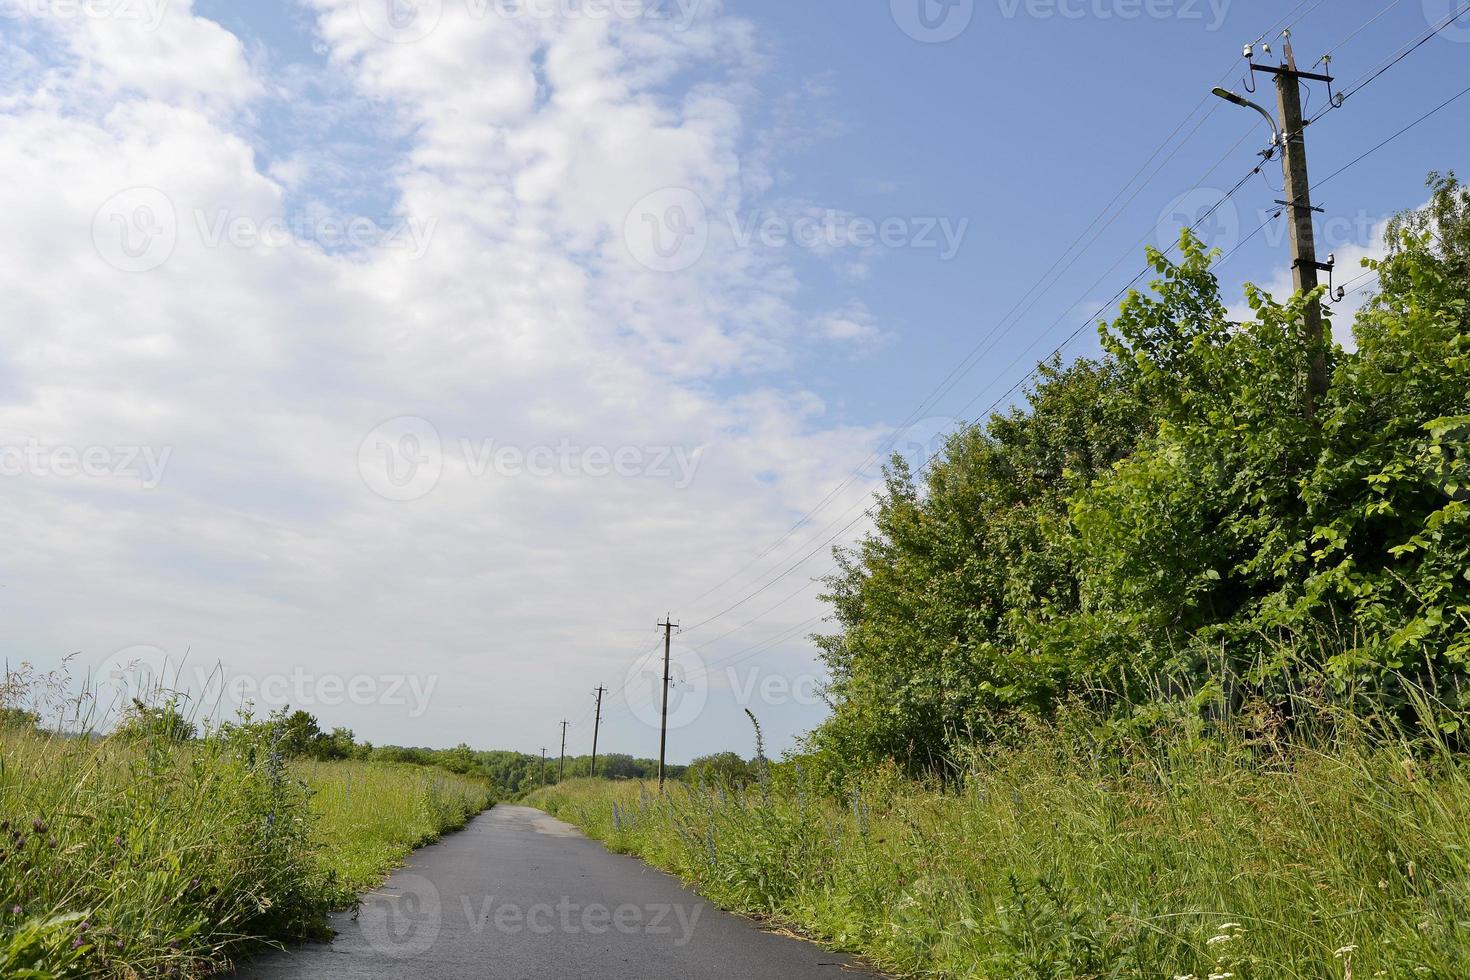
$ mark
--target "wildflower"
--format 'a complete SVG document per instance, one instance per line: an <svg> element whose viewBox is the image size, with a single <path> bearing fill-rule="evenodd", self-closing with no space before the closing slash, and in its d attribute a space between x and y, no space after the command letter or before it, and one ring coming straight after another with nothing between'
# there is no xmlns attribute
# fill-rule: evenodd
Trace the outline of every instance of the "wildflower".
<svg viewBox="0 0 1470 980"><path fill-rule="evenodd" d="M1232 934L1220 934L1210 938L1206 942L1206 946L1213 946L1231 941L1238 937Z"/></svg>
<svg viewBox="0 0 1470 980"><path fill-rule="evenodd" d="M1224 973L1212 974L1209 975L1208 980L1228 980L1234 976L1234 974L1230 972L1222 972Z"/></svg>
<svg viewBox="0 0 1470 980"><path fill-rule="evenodd" d="M11 910L11 914L16 916L20 916L23 912L23 907L17 904L12 906Z"/></svg>
<svg viewBox="0 0 1470 980"><path fill-rule="evenodd" d="M1335 951L1334 956L1338 958L1355 951L1359 948L1357 945L1348 945L1340 948Z"/></svg>
<svg viewBox="0 0 1470 980"><path fill-rule="evenodd" d="M35 834L39 836L45 833L47 829L46 824L39 818L35 818L32 823L32 829Z"/></svg>

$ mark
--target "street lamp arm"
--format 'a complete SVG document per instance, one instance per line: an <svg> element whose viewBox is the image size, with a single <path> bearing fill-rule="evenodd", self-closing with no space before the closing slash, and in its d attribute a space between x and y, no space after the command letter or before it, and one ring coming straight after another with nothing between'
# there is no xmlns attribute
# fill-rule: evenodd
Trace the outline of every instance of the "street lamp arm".
<svg viewBox="0 0 1470 980"><path fill-rule="evenodd" d="M1234 104L1252 109L1259 113L1266 121L1272 134L1270 146L1274 148L1281 144L1281 135L1275 119L1269 111L1260 105L1224 88L1217 87L1212 90L1212 94Z"/></svg>

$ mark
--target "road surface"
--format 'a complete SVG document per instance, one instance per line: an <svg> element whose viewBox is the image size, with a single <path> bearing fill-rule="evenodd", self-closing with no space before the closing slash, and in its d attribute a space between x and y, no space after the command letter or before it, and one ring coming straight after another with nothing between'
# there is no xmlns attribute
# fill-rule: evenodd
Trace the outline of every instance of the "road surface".
<svg viewBox="0 0 1470 980"><path fill-rule="evenodd" d="M335 941L262 956L237 972L241 980L663 980L830 980L845 976L871 976L847 959L803 942L763 931L747 920L720 912L665 875L632 858L612 854L571 827L535 809L501 805L475 819L465 830L414 854L384 887L364 898L359 914L334 917Z"/></svg>

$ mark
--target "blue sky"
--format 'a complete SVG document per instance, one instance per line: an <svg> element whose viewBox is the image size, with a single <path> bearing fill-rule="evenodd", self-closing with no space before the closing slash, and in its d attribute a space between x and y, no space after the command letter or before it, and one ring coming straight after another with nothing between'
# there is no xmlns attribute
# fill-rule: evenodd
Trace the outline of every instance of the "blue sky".
<svg viewBox="0 0 1470 980"><path fill-rule="evenodd" d="M918 21L919 2L664 2L663 16L580 17L548 0L549 18L489 13L470 0L283 0L107 0L87 16L47 0L0 3L0 161L8 174L0 368L8 549L0 564L8 659L102 676L121 686L165 668L211 712L245 693L261 708L291 702L378 742L540 749L571 718L574 749L590 743L590 689L610 686L605 749L653 755L653 623L668 610L693 629L677 640L674 759L748 744L746 706L782 749L823 717L807 624L822 612L806 582L824 570L820 544L859 512L877 473L864 463L983 339L986 354L898 437L910 454L1001 398L1039 358L1082 327L1069 356L1095 348L1089 319L1142 265L1140 241L1164 242L1252 168L1267 132L1254 114L1205 97L1213 84L1241 88L1241 45L1288 21L1303 68L1327 51L1344 88L1454 12L1450 0L1348 2L925 0L936 43ZM1348 282L1392 213L1423 201L1425 172L1462 163L1470 98L1453 105L1321 188L1320 250L1338 253ZM1469 84L1470 22L1429 41L1310 128L1310 164L1321 179ZM1228 249L1255 229L1280 194L1280 167L1271 162L1208 225L1211 241ZM1221 278L1284 288L1287 250L1276 221L1233 254ZM1097 237L1035 296L1029 290L1112 200ZM821 503L816 518L764 554L800 516ZM1146 183L1129 181L1162 144Z"/></svg>

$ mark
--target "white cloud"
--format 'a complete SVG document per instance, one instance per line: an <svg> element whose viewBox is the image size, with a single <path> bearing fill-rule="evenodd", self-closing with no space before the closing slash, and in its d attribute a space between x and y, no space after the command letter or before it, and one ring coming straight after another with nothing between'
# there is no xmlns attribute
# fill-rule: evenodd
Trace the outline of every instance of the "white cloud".
<svg viewBox="0 0 1470 980"><path fill-rule="evenodd" d="M450 3L438 29L415 44L393 44L370 33L350 0L312 0L338 81L409 136L394 164L353 174L392 201L374 220L423 233L426 251L324 247L319 223L340 209L299 197L319 185L323 158L263 152L250 117L281 89L225 30L177 3L154 33L111 20L53 26L67 53L6 82L0 114L0 204L11 228L0 247L5 397L0 402L0 444L170 453L157 490L123 475L71 477L30 471L7 477L0 529L9 543L1 566L13 658L83 653L90 664L140 642L254 674L302 669L347 676L409 671L442 679L438 700L421 719L387 707L317 706L324 720L385 741L527 745L581 688L618 681L627 661L622 632L726 576L818 501L874 443L874 431L834 424L815 396L766 387L758 370L798 359L809 321L795 302L801 285L787 260L715 238L705 259L677 276L641 266L620 236L630 206L659 187L690 187L713 206L740 206L751 28L710 4L695 26L486 20ZM399 415L426 418L440 441L441 478L426 497L395 503L373 492L358 465L364 438ZM480 473L473 450L491 442L523 452L561 447L638 450L647 470L633 477ZM855 304L821 322L827 338L862 345L881 336L867 309ZM661 450L700 454L687 488L647 461ZM728 745L726 722L712 716L694 730L688 751ZM646 753L645 730L613 720L611 747ZM780 630L821 611L809 594L770 620ZM825 517L776 552L795 559L821 541ZM708 615L739 590L738 582L681 614ZM863 501L868 483L847 487L828 515ZM708 80L674 89L664 84L698 66Z"/></svg>

